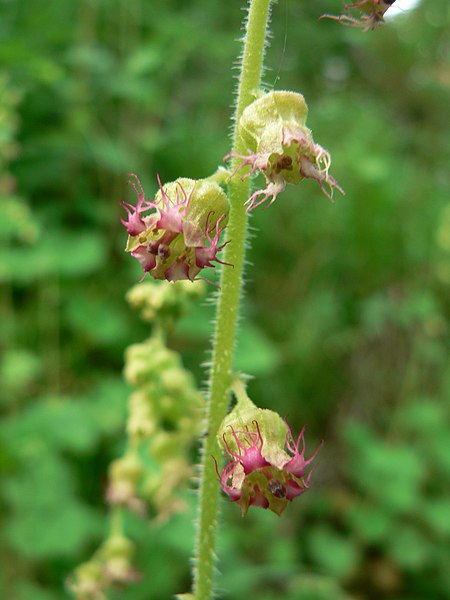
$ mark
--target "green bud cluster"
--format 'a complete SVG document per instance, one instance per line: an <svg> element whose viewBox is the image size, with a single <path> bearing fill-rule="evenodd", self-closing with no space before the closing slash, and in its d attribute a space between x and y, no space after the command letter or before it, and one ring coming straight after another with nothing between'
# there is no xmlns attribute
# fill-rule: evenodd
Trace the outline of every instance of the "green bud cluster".
<svg viewBox="0 0 450 600"><path fill-rule="evenodd" d="M172 284L161 281L156 282L148 281L137 284L130 289L126 296L127 300L132 307L140 311L140 315L143 320L150 323L158 322L164 330L172 330L174 326L178 321L187 311L191 301L200 300L205 294L205 282L198 280L194 283L185 280L181 280Z"/></svg>
<svg viewBox="0 0 450 600"><path fill-rule="evenodd" d="M145 514L145 505L141 497L148 499L161 519L181 509L184 504L175 492L184 487L193 473L188 454L199 432L202 400L190 373L183 368L179 355L166 347L160 336L150 338L143 343L130 346L126 352L125 379L137 389L129 397L127 429L130 449L125 456L114 461L110 466L107 498L110 503L124 506L140 514Z"/></svg>
<svg viewBox="0 0 450 600"><path fill-rule="evenodd" d="M112 533L98 549L89 562L83 563L77 567L68 583L68 587L78 600L108 600L104 590L112 586L122 585L133 582L139 579L139 575L132 566L135 550L134 545L130 540L121 534Z"/></svg>

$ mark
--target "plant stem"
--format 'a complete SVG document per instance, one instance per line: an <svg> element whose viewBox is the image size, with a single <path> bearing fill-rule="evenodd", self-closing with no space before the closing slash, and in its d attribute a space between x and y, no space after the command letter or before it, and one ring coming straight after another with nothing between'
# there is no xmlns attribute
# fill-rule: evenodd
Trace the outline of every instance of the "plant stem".
<svg viewBox="0 0 450 600"><path fill-rule="evenodd" d="M234 267L224 267L221 277L220 293L218 298L210 375L205 438L202 456L195 562L194 567L194 585L193 592L195 600L210 600L213 595L213 581L219 489L213 456L219 458L220 452L216 438L216 433L227 412L232 374L232 368L243 273L247 224L247 217L244 203L249 196L250 183L248 178L243 181L238 177L229 180L230 214L227 228L229 243L226 247L224 260ZM233 145L233 152L240 154L245 153L246 149L238 133L238 123L243 111L254 99L254 94L260 85L267 27L271 0L251 0L247 21L234 121L235 127ZM237 165L231 165L232 171Z"/></svg>

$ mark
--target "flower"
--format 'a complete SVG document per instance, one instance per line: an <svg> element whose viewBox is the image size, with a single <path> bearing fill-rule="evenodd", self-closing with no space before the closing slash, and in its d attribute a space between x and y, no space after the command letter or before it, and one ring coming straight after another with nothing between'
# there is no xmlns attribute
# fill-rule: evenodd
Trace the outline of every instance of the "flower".
<svg viewBox="0 0 450 600"><path fill-rule="evenodd" d="M308 490L312 471L306 472L319 451L322 443L310 458L305 458L306 445L304 438L304 426L295 442L289 425L276 413L270 410L257 408L246 395L241 396L236 407L225 419L220 428L218 439L229 460L220 472L216 461L216 470L222 490L232 502L236 502L245 516L250 506L258 506L280 515L290 501Z"/></svg>
<svg viewBox="0 0 450 600"><path fill-rule="evenodd" d="M239 122L238 131L248 150L247 154L240 154L233 152L227 155L224 160L232 159L239 161L232 175L245 168L244 178L260 171L266 179L266 187L255 191L246 203L249 211L268 201L268 205L272 204L280 192L284 191L287 183L297 184L305 178L316 179L323 193L331 200L335 188L343 194L343 190L329 173L331 158L326 150L314 142L310 131L305 125L308 108L302 95L292 92L278 91L264 94L245 109Z"/></svg>
<svg viewBox="0 0 450 600"><path fill-rule="evenodd" d="M395 0L360 0L360 1L344 5L343 14L337 16L326 14L319 18L328 18L337 21L346 26L358 27L365 31L372 30L382 24L384 15L388 8L394 4ZM350 15L354 9L358 9L361 14L359 19Z"/></svg>
<svg viewBox="0 0 450 600"><path fill-rule="evenodd" d="M129 203L120 202L127 212L128 218L122 221L129 235L126 251L139 261L144 273L143 278L148 273L155 279L164 279L168 281L189 280L193 281L205 267L213 268L215 263L226 264L216 256L228 242L220 243L220 238L225 228L228 215L228 198L217 183L205 180L196 181L184 178L180 178L163 186L158 176L159 189L153 201L146 199L141 183L136 175L131 174L130 183L137 196L136 206Z"/></svg>

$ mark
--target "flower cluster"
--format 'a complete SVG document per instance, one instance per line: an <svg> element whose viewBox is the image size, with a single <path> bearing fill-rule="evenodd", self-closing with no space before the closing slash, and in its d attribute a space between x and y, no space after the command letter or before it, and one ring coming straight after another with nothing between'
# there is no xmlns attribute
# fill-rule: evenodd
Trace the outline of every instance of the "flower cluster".
<svg viewBox="0 0 450 600"><path fill-rule="evenodd" d="M344 13L338 16L325 14L320 18L328 18L337 21L346 26L361 28L364 31L372 30L379 26L383 21L384 14L390 6L394 4L395 0L361 0L357 2L345 4L343 9ZM355 10L358 10L360 14L359 18L355 18L351 13Z"/></svg>
<svg viewBox="0 0 450 600"><path fill-rule="evenodd" d="M204 267L214 267L215 262L225 264L217 258L217 254L227 243L220 244L220 237L226 225L228 213L228 199L218 184L205 180L194 181L183 177L163 186L158 178L159 190L153 201L147 200L138 177L132 173L130 183L137 196L136 206L126 202L121 203L127 214L127 219L121 219L129 235L126 250L139 261L145 274L149 273L153 278L170 281L185 280L194 280Z"/></svg>
<svg viewBox="0 0 450 600"><path fill-rule="evenodd" d="M266 187L255 191L247 201L248 211L268 201L269 205L273 203L279 193L285 190L286 183L297 184L305 178L315 179L324 193L331 201L334 189L344 193L333 177L329 173L331 162L330 154L314 141L309 130L305 125L307 113L307 107L302 94L285 91L275 91L263 95L245 109L239 122L239 133L248 150L248 154L229 153L224 160L233 159L239 163L232 175L245 168L243 178L260 171L266 179Z"/></svg>
<svg viewBox="0 0 450 600"><path fill-rule="evenodd" d="M232 502L238 503L244 516L250 506L258 506L272 511L279 515L283 512L289 502L307 491L312 471L306 472L309 466L316 456L321 446L309 458L305 458L306 446L303 427L297 439L293 437L290 427L275 412L265 409L259 409L246 397L225 420L220 429L219 443L227 454L229 460L220 474L216 462L216 468L222 489Z"/></svg>

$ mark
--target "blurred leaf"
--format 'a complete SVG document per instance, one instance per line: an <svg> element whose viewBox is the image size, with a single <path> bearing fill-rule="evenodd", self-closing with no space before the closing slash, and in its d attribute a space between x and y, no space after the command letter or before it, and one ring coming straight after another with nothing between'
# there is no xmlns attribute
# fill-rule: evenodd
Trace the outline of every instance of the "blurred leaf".
<svg viewBox="0 0 450 600"><path fill-rule="evenodd" d="M432 528L437 535L444 538L450 535L450 498L437 498L435 499L428 499L422 509L422 517L428 526Z"/></svg>
<svg viewBox="0 0 450 600"><path fill-rule="evenodd" d="M77 331L81 333L94 342L104 345L112 345L120 340L127 340L127 324L124 320L119 307L112 303L105 303L105 298L101 296L96 297L91 295L77 293L70 297L66 309L66 321Z"/></svg>
<svg viewBox="0 0 450 600"><path fill-rule="evenodd" d="M378 441L361 425L350 423L346 428L346 434L352 448L350 473L356 484L379 501L389 510L402 512L414 509L418 502L420 485L425 475L425 465L424 458L411 447L399 445L387 444L383 441Z"/></svg>
<svg viewBox="0 0 450 600"><path fill-rule="evenodd" d="M307 538L307 547L311 557L314 562L325 570L327 574L334 576L340 579L347 577L354 572L358 565L359 561L358 550L354 543L349 539L339 534L327 525L315 526L315 527L309 531Z"/></svg>
<svg viewBox="0 0 450 600"><path fill-rule="evenodd" d="M37 443L39 447L44 444L52 448L79 451L85 451L91 448L97 439L99 432L90 414L90 407L86 402L82 403L65 399L53 398L48 398L25 409L20 416L14 416L3 422L1 430L6 438L10 440L11 446L18 448L23 456L27 456L27 447L33 448L33 444Z"/></svg>
<svg viewBox="0 0 450 600"><path fill-rule="evenodd" d="M14 402L17 394L22 394L41 372L42 366L41 360L34 354L24 349L8 351L4 354L0 363L0 388L3 392L0 396L0 402Z"/></svg>
<svg viewBox="0 0 450 600"><path fill-rule="evenodd" d="M0 240L6 240L10 238L18 239L26 243L34 242L40 233L40 229L32 215L30 209L24 200L14 196L0 197Z"/></svg>
<svg viewBox="0 0 450 600"><path fill-rule="evenodd" d="M396 563L408 569L417 569L424 566L431 559L432 555L430 544L416 528L404 524L401 528L395 528L391 530L391 535L387 549L390 556L394 559Z"/></svg>
<svg viewBox="0 0 450 600"><path fill-rule="evenodd" d="M31 248L13 248L8 250L0 251L0 281L16 281L22 283L28 283L51 275L58 274L65 276L75 277L89 274L96 271L104 264L106 257L104 241L100 234L88 232L73 233L65 232L48 232Z"/></svg>
<svg viewBox="0 0 450 600"><path fill-rule="evenodd" d="M33 583L22 582L18 582L14 585L12 597L16 600L58 600L57 592L53 592L48 589Z"/></svg>
<svg viewBox="0 0 450 600"><path fill-rule="evenodd" d="M306 572L298 576L293 586L293 591L292 598L296 600L352 600L333 578Z"/></svg>
<svg viewBox="0 0 450 600"><path fill-rule="evenodd" d="M393 521L391 516L384 510L380 507L365 505L359 505L357 504L350 507L348 514L349 524L354 531L364 540L371 543L383 541L391 530Z"/></svg>
<svg viewBox="0 0 450 600"><path fill-rule="evenodd" d="M262 374L266 374L275 370L279 361L279 356L275 346L263 333L263 332L251 323L247 321L239 330L235 358L235 367L237 371L242 371L256 376Z"/></svg>
<svg viewBox="0 0 450 600"><path fill-rule="evenodd" d="M40 559L50 557L66 557L78 552L90 541L101 533L102 529L99 525L98 516L90 509L73 501L58 502L48 510L33 510L32 504L29 511L13 517L7 524L5 528L5 536L11 546L18 552L27 558Z"/></svg>

